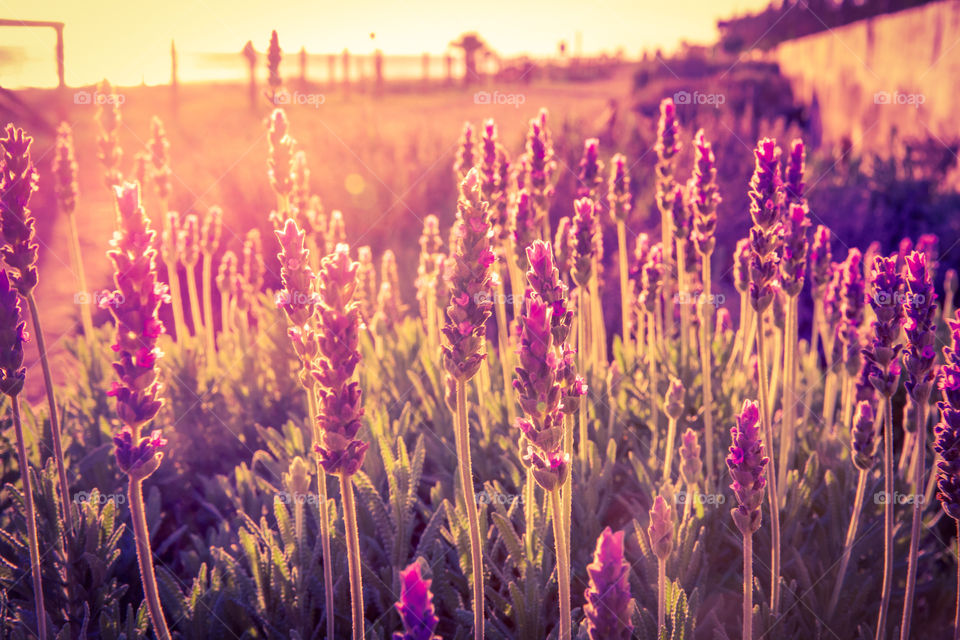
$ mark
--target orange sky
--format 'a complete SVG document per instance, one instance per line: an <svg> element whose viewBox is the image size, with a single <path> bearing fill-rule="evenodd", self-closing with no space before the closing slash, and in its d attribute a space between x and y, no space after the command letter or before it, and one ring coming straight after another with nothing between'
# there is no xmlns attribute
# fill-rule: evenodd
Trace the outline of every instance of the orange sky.
<svg viewBox="0 0 960 640"><path fill-rule="evenodd" d="M612 52L621 47L632 57L646 48L673 48L679 41L710 42L716 38L716 18L764 7L768 0L556 0L533 2L502 0L467 2L428 0L373 0L268 2L263 0L164 0L156 3L139 0L0 0L0 17L65 21L67 84L90 84L106 76L117 84L161 83L169 80L169 42L175 38L180 54L239 51L248 39L261 51L266 45L271 29L277 28L284 51L336 52L346 48L357 53L369 53L377 46L389 54L443 53L451 40L464 31L475 30L500 54L554 54L561 39L572 49L579 31L584 53ZM0 86L50 86L56 82L53 30L0 27Z"/></svg>

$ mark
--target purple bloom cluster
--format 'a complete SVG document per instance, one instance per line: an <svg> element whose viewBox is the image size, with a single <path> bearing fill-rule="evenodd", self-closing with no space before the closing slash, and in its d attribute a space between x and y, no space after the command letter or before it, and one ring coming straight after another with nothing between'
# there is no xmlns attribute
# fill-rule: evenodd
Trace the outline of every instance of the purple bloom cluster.
<svg viewBox="0 0 960 640"><path fill-rule="evenodd" d="M748 536L759 529L761 522L761 507L766 483L765 470L768 460L764 455L764 448L760 439L759 426L759 409L756 402L745 400L735 426L731 430L733 443L726 460L733 481L731 485L739 505L731 510L734 521L743 535Z"/></svg>
<svg viewBox="0 0 960 640"><path fill-rule="evenodd" d="M674 189L671 199L671 214L673 234L678 243L685 242L689 236L692 222L692 211L687 205L687 194L685 189L681 185L677 184Z"/></svg>
<svg viewBox="0 0 960 640"><path fill-rule="evenodd" d="M939 499L946 514L956 520L960 520L960 311L955 319L948 322L951 333L952 346L943 349L945 362L941 369L938 386L941 392L941 400L937 403L941 413L941 419L934 429L934 449L941 459L937 464L938 470L937 486Z"/></svg>
<svg viewBox="0 0 960 640"><path fill-rule="evenodd" d="M624 533L620 531L614 533L607 526L598 538L593 560L587 567L589 585L584 593L585 603L583 607L585 622L590 640L626 640L631 637L633 629L631 618L634 606L630 591L629 578L630 568L624 558Z"/></svg>
<svg viewBox="0 0 960 640"><path fill-rule="evenodd" d="M868 471L873 467L879 442L875 426L875 417L871 402L867 401L862 401L857 404L851 429L853 456L853 462L858 469Z"/></svg>
<svg viewBox="0 0 960 640"><path fill-rule="evenodd" d="M658 494L649 513L650 521L647 531L654 555L660 560L667 560L673 548L673 533L672 510L662 496Z"/></svg>
<svg viewBox="0 0 960 640"><path fill-rule="evenodd" d="M320 385L317 422L320 434L315 450L325 471L332 475L353 475L361 468L368 444L356 438L364 411L361 402L362 393L358 382L353 379L355 370L361 359L359 350L360 310L354 296L357 285L357 263L350 259L347 245L340 245L335 252L323 258L317 280L320 297L318 308L317 344L320 357L313 375Z"/></svg>
<svg viewBox="0 0 960 640"><path fill-rule="evenodd" d="M797 139L792 141L790 154L788 159L786 175L785 194L787 205L804 204L805 202L804 192L805 184L803 180L805 167L805 152L803 140Z"/></svg>
<svg viewBox="0 0 960 640"><path fill-rule="evenodd" d="M607 197L610 214L614 221L621 221L626 222L632 210L630 190L630 177L626 157L618 153L612 159L611 174L609 180Z"/></svg>
<svg viewBox="0 0 960 640"><path fill-rule="evenodd" d="M314 275L309 265L309 252L305 247L305 232L301 231L293 219L288 218L285 223L283 229L275 232L281 248L278 258L281 266L281 280L284 288L277 294L277 306L285 312L291 324L300 327L308 323L315 311L318 299L313 290Z"/></svg>
<svg viewBox="0 0 960 640"><path fill-rule="evenodd" d="M581 198L575 201L575 215L573 219L574 235L574 262L572 270L573 279L576 284L582 287L588 283L592 272L593 259L596 251L596 238L598 231L598 222L593 201L588 198Z"/></svg>
<svg viewBox="0 0 960 640"><path fill-rule="evenodd" d="M829 283L832 277L831 233L828 227L818 224L814 234L814 238L810 250L810 269L813 289L819 299L823 291Z"/></svg>
<svg viewBox="0 0 960 640"><path fill-rule="evenodd" d="M496 125L492 119L488 119L484 124L483 133L481 143L482 152L480 165L481 193L483 200L489 203L492 222L495 232L500 238L505 238L503 234L507 226L509 180L507 179L509 167L509 163L506 159L506 152L498 141ZM507 163L506 173L501 163Z"/></svg>
<svg viewBox="0 0 960 640"><path fill-rule="evenodd" d="M473 127L469 122L465 122L462 131L458 144L458 148L454 165L454 171L458 181L462 181L466 175L476 164L476 142Z"/></svg>
<svg viewBox="0 0 960 640"><path fill-rule="evenodd" d="M169 144L162 121L158 117L154 117L151 122L151 137L147 144L150 155L151 167L150 175L153 180L158 196L164 203L168 202L171 194L172 173L169 163Z"/></svg>
<svg viewBox="0 0 960 640"><path fill-rule="evenodd" d="M703 464L701 460L701 448L698 437L696 432L688 427L681 437L680 457L681 461L680 470L684 483L688 485L700 484Z"/></svg>
<svg viewBox="0 0 960 640"><path fill-rule="evenodd" d="M3 244L0 253L7 268L15 270L9 277L17 291L26 298L36 286L38 281L37 267L38 246L35 240L35 220L29 208L29 201L37 186L37 173L30 157L30 149L33 139L22 130L8 124L0 141L0 225L2 229Z"/></svg>
<svg viewBox="0 0 960 640"><path fill-rule="evenodd" d="M271 114L268 132L268 174L271 185L276 193L283 196L288 196L291 192L293 185L293 155L294 141L288 133L289 126L287 117L283 109L277 108Z"/></svg>
<svg viewBox="0 0 960 640"><path fill-rule="evenodd" d="M902 347L898 342L902 321L903 306L899 303L902 287L902 280L897 268L896 258L876 256L873 269L873 296L869 299L877 320L873 321L874 341L863 350L863 354L871 366L869 380L878 391L889 398L896 390L900 375L900 367L897 357Z"/></svg>
<svg viewBox="0 0 960 640"><path fill-rule="evenodd" d="M519 190L513 200L509 215L509 221L514 240L518 262L522 266L525 262L525 250L532 242L540 237L541 231L530 193L527 189L523 188Z"/></svg>
<svg viewBox="0 0 960 640"><path fill-rule="evenodd" d="M101 305L111 311L116 323L116 342L112 347L119 358L112 364L119 379L108 394L116 398L118 416L124 424L123 430L114 438L118 463L124 472L143 478L153 472L160 460L153 455L166 443L156 431L147 438L139 438L140 429L157 415L163 403L159 396L161 386L158 380L157 360L162 354L156 343L166 329L158 316L160 305L168 299L166 286L157 280L153 231L140 203L139 185L127 183L115 188L119 223L111 243L113 248L107 253L115 265L114 280L116 289L102 299Z"/></svg>
<svg viewBox="0 0 960 640"><path fill-rule="evenodd" d="M751 305L758 313L770 306L774 295L771 284L776 278L778 269L776 252L780 243L780 218L782 194L782 184L780 176L780 163L781 151L773 139L763 138L758 144L754 153L756 162L755 171L751 180L749 193L751 214L753 226L750 232L750 240L752 251L750 266L750 282L749 291Z"/></svg>
<svg viewBox="0 0 960 640"><path fill-rule="evenodd" d="M554 249L556 260L556 265L563 277L569 279L572 274L572 270L574 262L576 238L575 235L575 230L570 217L564 216L559 221L557 231L555 236Z"/></svg>
<svg viewBox="0 0 960 640"><path fill-rule="evenodd" d="M733 267L734 281L735 286L740 293L749 293L750 277L750 260L752 251L749 238L742 238L737 243L734 255L734 263Z"/></svg>
<svg viewBox="0 0 960 640"><path fill-rule="evenodd" d="M904 358L904 364L907 374L906 388L914 402L922 406L929 401L934 381L934 363L936 359L936 352L934 347L935 335L935 316L937 312L936 295L932 282L926 254L915 251L906 257L905 284L905 293L903 307L905 318L904 329L907 339Z"/></svg>
<svg viewBox="0 0 960 640"><path fill-rule="evenodd" d="M590 138L585 141L582 156L578 168L578 183L576 198L588 197L596 202L603 183L602 173L604 164L599 160L599 140L595 138Z"/></svg>
<svg viewBox="0 0 960 640"><path fill-rule="evenodd" d="M440 636L433 634L439 621L435 613L433 602L433 595L430 589L432 580L422 578L420 564L416 561L400 572L401 588L400 600L394 605L400 615L404 629L403 633L397 632L393 634L392 640L440 640Z"/></svg>
<svg viewBox="0 0 960 640"><path fill-rule="evenodd" d="M460 224L450 277L451 297L443 332L449 343L443 347L445 370L455 381L465 382L476 374L485 356L484 334L487 321L491 315L492 303L489 293L491 281L491 266L494 261L494 255L491 248L491 232L490 217L487 203L481 200L478 176L476 170L471 170L461 184L458 205L458 216Z"/></svg>
<svg viewBox="0 0 960 640"><path fill-rule="evenodd" d="M808 245L807 232L810 226L808 209L805 202L791 204L783 226L783 245L780 265L781 279L784 291L788 296L793 297L798 296L803 287L806 273L806 264Z"/></svg>
<svg viewBox="0 0 960 640"><path fill-rule="evenodd" d="M24 328L25 324L22 319L18 293L12 287L6 270L0 268L0 392L11 397L18 395L24 386L26 370L23 366L23 344L28 338Z"/></svg>
<svg viewBox="0 0 960 640"><path fill-rule="evenodd" d="M75 159L72 129L68 123L62 122L57 129L56 148L56 153L53 161L52 170L55 182L55 191L60 210L66 213L72 213L75 208L79 190L77 179L78 167Z"/></svg>
<svg viewBox="0 0 960 640"><path fill-rule="evenodd" d="M711 255L715 246L715 232L717 221L716 211L721 199L716 182L716 159L711 145L706 139L703 129L699 129L694 138L695 156L693 174L688 186L690 203L694 213L693 225L694 231L692 236L699 254L703 256Z"/></svg>
<svg viewBox="0 0 960 640"><path fill-rule="evenodd" d="M641 283L641 289L638 300L640 306L649 312L654 312L662 289L663 279L662 249L661 243L656 243L648 254L648 258L642 270Z"/></svg>

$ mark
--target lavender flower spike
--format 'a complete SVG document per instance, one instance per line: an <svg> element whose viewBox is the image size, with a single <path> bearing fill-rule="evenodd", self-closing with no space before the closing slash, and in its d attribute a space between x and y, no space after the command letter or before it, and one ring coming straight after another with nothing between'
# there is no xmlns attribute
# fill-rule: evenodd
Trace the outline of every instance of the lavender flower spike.
<svg viewBox="0 0 960 640"><path fill-rule="evenodd" d="M650 544L655 556L660 560L667 560L673 548L673 533L672 510L661 495L658 494L649 513L650 521L647 532L650 539Z"/></svg>
<svg viewBox="0 0 960 640"><path fill-rule="evenodd" d="M870 302L875 314L873 343L862 351L871 366L870 382L883 395L891 397L896 390L900 374L900 366L897 358L902 346L898 342L902 321L902 306L899 302L902 288L902 281L898 271L896 258L888 258L877 256L873 268L873 293Z"/></svg>
<svg viewBox="0 0 960 640"><path fill-rule="evenodd" d="M9 274L10 281L23 297L29 296L38 283L38 274L36 266L38 255L38 246L35 240L35 220L29 206L29 200L36 189L38 176L30 157L30 149L33 139L22 130L8 124L0 141L0 222L3 245L0 249L5 265L15 271Z"/></svg>
<svg viewBox="0 0 960 640"><path fill-rule="evenodd" d="M585 603L583 609L587 629L590 640L628 640L632 635L633 627L631 617L635 605L630 593L629 576L630 568L624 558L624 533L620 531L613 533L607 526L598 538L593 561L587 568L589 579L589 586L584 593Z"/></svg>
<svg viewBox="0 0 960 640"><path fill-rule="evenodd" d="M938 385L942 400L937 403L941 414L941 419L934 429L934 449L941 458L937 465L938 476L937 481L938 497L946 514L960 523L960 312L957 312L956 319L949 321L952 341L952 346L943 349L945 362L942 367Z"/></svg>
<svg viewBox="0 0 960 640"><path fill-rule="evenodd" d="M731 430L733 443L726 461L733 481L731 485L739 505L731 510L735 524L744 536L749 536L760 528L761 521L761 507L766 483L765 470L768 460L764 455L764 448L760 439L759 426L759 408L755 401L745 400L735 426Z"/></svg>
<svg viewBox="0 0 960 640"><path fill-rule="evenodd" d="M935 336L936 295L931 279L926 256L917 250L906 257L907 269L905 275L906 294L903 307L906 320L904 325L907 341L904 362L908 378L905 385L914 402L924 407L929 400L934 380L934 363L937 355L934 348Z"/></svg>
<svg viewBox="0 0 960 640"><path fill-rule="evenodd" d="M400 600L394 605L400 615L404 629L404 633L398 632L393 633L392 640L441 640L441 636L433 634L439 621L435 613L433 602L433 595L430 590L431 580L422 578L420 563L415 561L400 572L401 588Z"/></svg>
<svg viewBox="0 0 960 640"><path fill-rule="evenodd" d="M574 251L574 263L572 271L573 280L581 287L588 284L592 270L592 261L596 248L595 238L598 231L598 223L593 202L588 198L582 198L575 201L575 214L573 221L575 242Z"/></svg>
<svg viewBox="0 0 960 640"><path fill-rule="evenodd" d="M282 231L274 231L282 248L278 258L281 265L281 278L285 288L277 294L277 304L286 314L293 326L304 326L313 314L318 300L313 288L314 276L309 266L309 253L305 246L305 232L301 231L293 219L289 218L285 222Z"/></svg>
<svg viewBox="0 0 960 640"><path fill-rule="evenodd" d="M874 466L879 442L877 438L874 412L870 401L860 401L857 406L854 415L851 432L852 438L853 463L859 470L868 471Z"/></svg>

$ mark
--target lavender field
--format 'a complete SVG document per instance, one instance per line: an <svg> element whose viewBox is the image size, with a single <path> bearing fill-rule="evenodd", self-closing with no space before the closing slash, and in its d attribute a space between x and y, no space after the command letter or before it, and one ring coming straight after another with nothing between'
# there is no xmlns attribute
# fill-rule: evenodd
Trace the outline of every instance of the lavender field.
<svg viewBox="0 0 960 640"><path fill-rule="evenodd" d="M908 137L891 128L865 142L876 122L856 121L849 138L834 135L853 116L822 112L759 46L805 47L807 33L781 33L783 11L824 16L824 32L873 18L838 3L787 4L722 24L717 45L644 55L524 62L532 79L518 81L510 64L452 85L299 80L275 30L251 86L205 83L148 87L110 84L3 90L0 149L0 639L156 639L624 640L960 638L960 313L955 306L960 249L959 129ZM923 129L926 95L901 89L871 103L905 130ZM736 45L759 24L768 30L755 46Z"/></svg>

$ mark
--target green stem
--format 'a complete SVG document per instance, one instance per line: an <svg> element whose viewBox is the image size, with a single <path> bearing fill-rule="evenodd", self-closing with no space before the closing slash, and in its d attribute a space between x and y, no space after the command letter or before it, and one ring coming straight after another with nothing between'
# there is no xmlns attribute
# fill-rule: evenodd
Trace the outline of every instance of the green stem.
<svg viewBox="0 0 960 640"><path fill-rule="evenodd" d="M713 318L713 313L710 306L713 302L711 296L711 254L702 254L702 275L704 294L705 299L698 308L700 315L699 339L700 345L700 355L702 366L702 373L704 416L706 454L706 486L708 491L714 481L714 442L712 405L713 401L712 382L712 337L711 333Z"/></svg>
<svg viewBox="0 0 960 640"><path fill-rule="evenodd" d="M883 396L881 401L884 418L884 489L885 493L884 512L884 564L881 603L879 609L875 640L883 640L886 636L886 623L892 589L893 559L893 539L894 509L893 498L894 488L893 465L893 449L892 442L893 434L891 397Z"/></svg>
<svg viewBox="0 0 960 640"><path fill-rule="evenodd" d="M495 310L498 332L498 352L503 379L504 404L506 404L509 422L512 424L516 415L516 410L511 381L512 377L512 359L509 344L509 337L505 301L505 289L502 285L503 280L501 278L501 287L493 293L496 297L495 304Z"/></svg>
<svg viewBox="0 0 960 640"><path fill-rule="evenodd" d="M764 333L762 325L763 313L758 311L756 315L757 327L757 344L760 385L760 411L764 432L770 451L769 461L767 466L768 484L771 518L771 610L774 616L779 615L780 593L780 534L779 501L777 486L776 464L773 453L773 438L766 375L767 370L764 340Z"/></svg>
<svg viewBox="0 0 960 640"><path fill-rule="evenodd" d="M223 348L224 337L225 338L230 335L232 328L230 309L231 305L230 295L228 291L221 291L220 295L221 307L221 348Z"/></svg>
<svg viewBox="0 0 960 640"><path fill-rule="evenodd" d="M659 424L659 407L657 399L658 393L658 381L655 345L656 347L656 319L658 314L651 312L647 312L648 319L647 338L648 369L650 406L651 412L651 430L655 436L659 436L658 422Z"/></svg>
<svg viewBox="0 0 960 640"><path fill-rule="evenodd" d="M193 322L193 333L198 336L204 333L204 329L198 292L194 270L193 266L188 266L186 270L187 282L192 322Z"/></svg>
<svg viewBox="0 0 960 640"><path fill-rule="evenodd" d="M129 476L129 495L132 523L142 584L149 614L156 634L159 640L170 640L171 635L163 614L154 570L150 540L144 507L142 491L142 480ZM135 433L134 442L139 434Z"/></svg>
<svg viewBox="0 0 960 640"><path fill-rule="evenodd" d="M797 343L798 339L797 330L797 319L798 299L795 295L787 298L783 364L784 368L783 378L784 382L782 403L783 407L783 416L781 424L778 485L781 499L785 499L787 470L792 468L791 459L794 440L794 431L796 420L796 407Z"/></svg>
<svg viewBox="0 0 960 640"><path fill-rule="evenodd" d="M329 509L326 472L320 463L319 457L315 457L318 476L318 495L320 506L320 525L321 547L323 556L325 608L327 635L328 638L334 638L335 623L334 608L334 589L332 573L332 559L330 537ZM317 422L317 411L316 398L312 386L307 388L309 416L311 423L311 432L314 445L319 441Z"/></svg>
<svg viewBox="0 0 960 640"><path fill-rule="evenodd" d="M589 332L588 328L589 304L585 288L580 287L579 312L577 318L577 344L580 374L586 377L589 361L588 336ZM578 456L582 473L586 467L587 453L586 448L588 428L587 421L587 409L585 399L580 400L578 414L578 429L579 433Z"/></svg>
<svg viewBox="0 0 960 640"><path fill-rule="evenodd" d="M666 483L670 482L671 476L673 452L677 427L677 420L670 416L668 423L668 433L666 443L666 450L664 454L665 459L664 468L663 482Z"/></svg>
<svg viewBox="0 0 960 640"><path fill-rule="evenodd" d="M33 491L28 458L25 447L18 395L10 396L17 443L17 454L24 487L24 496L26 504L26 516L30 558L38 631L38 637L42 640L46 640L46 617L43 593L39 546Z"/></svg>
<svg viewBox="0 0 960 640"><path fill-rule="evenodd" d="M70 236L71 255L73 259L73 267L75 271L80 291L89 295L80 246L75 214L70 210L68 217ZM92 319L92 313L89 303L81 305L81 319L85 337L89 345L94 338L94 327Z"/></svg>
<svg viewBox="0 0 960 640"><path fill-rule="evenodd" d="M345 532L347 541L348 560L352 610L352 634L353 640L363 640L365 632L364 625L364 610L361 575L359 540L356 511L352 481L348 474L342 473L339 476L344 515Z"/></svg>
<svg viewBox="0 0 960 640"><path fill-rule="evenodd" d="M860 470L853 511L847 532L841 561L828 609L827 620L832 617L837 604L851 555L863 506L868 472L864 470Z"/></svg>
<svg viewBox="0 0 960 640"><path fill-rule="evenodd" d="M207 343L208 361L214 359L216 350L215 343L215 334L212 301L212 289L214 285L212 274L212 255L208 253L204 253L203 258L202 274L203 292L203 306Z"/></svg>
<svg viewBox="0 0 960 640"><path fill-rule="evenodd" d="M743 543L743 640L753 640L752 626L753 595L752 590L753 577L752 558L752 535L745 533Z"/></svg>
<svg viewBox="0 0 960 640"><path fill-rule="evenodd" d="M678 303L680 307L680 361L678 367L679 377L683 378L683 373L689 362L689 350L688 339L690 319L689 314L689 292L687 291L686 256L685 243L679 238L676 243L678 292Z"/></svg>
<svg viewBox="0 0 960 640"><path fill-rule="evenodd" d="M176 334L176 338L178 342L184 341L189 335L186 328L186 324L183 309L183 305L178 272L175 262L167 261L166 266L170 290L171 304L174 318Z"/></svg>
<svg viewBox="0 0 960 640"><path fill-rule="evenodd" d="M30 292L26 297L32 319L41 365L50 417L51 434L61 493L61 512L67 533L72 534L74 530L72 512L70 508L70 493L66 475L60 428L60 417L56 401L53 381L45 339L40 320L40 316L34 293Z"/></svg>
<svg viewBox="0 0 960 640"><path fill-rule="evenodd" d="M571 535L572 493L572 467L566 477L562 490L562 512L563 536L567 553L569 559ZM564 414L564 451L567 455L572 461L573 443L573 414Z"/></svg>
<svg viewBox="0 0 960 640"><path fill-rule="evenodd" d="M629 361L631 354L630 347L630 318L629 287L627 259L627 248L625 224L623 220L617 220L617 226L621 304L622 343L624 356Z"/></svg>
<svg viewBox="0 0 960 640"><path fill-rule="evenodd" d="M473 481L466 399L466 382L457 380L455 384L456 412L455 435L462 494L467 512L471 550L473 594L474 626L475 640L484 640L484 578L479 519L475 495L473 491Z"/></svg>
<svg viewBox="0 0 960 640"><path fill-rule="evenodd" d="M912 490L911 497L913 504L912 521L908 560L908 570L903 611L902 615L900 636L901 640L909 640L910 632L913 602L915 598L920 531L923 501L920 493L923 489L923 479L925 463L926 431L926 402L916 403L915 462L914 475L911 486Z"/></svg>
<svg viewBox="0 0 960 640"><path fill-rule="evenodd" d="M666 560L658 558L658 634L666 631L665 626L666 606L665 601L666 579L665 571L666 567Z"/></svg>
<svg viewBox="0 0 960 640"><path fill-rule="evenodd" d="M560 492L559 487L550 492L553 512L553 522L557 562L559 594L560 624L560 640L570 640L572 623L570 607L570 560L564 532Z"/></svg>

